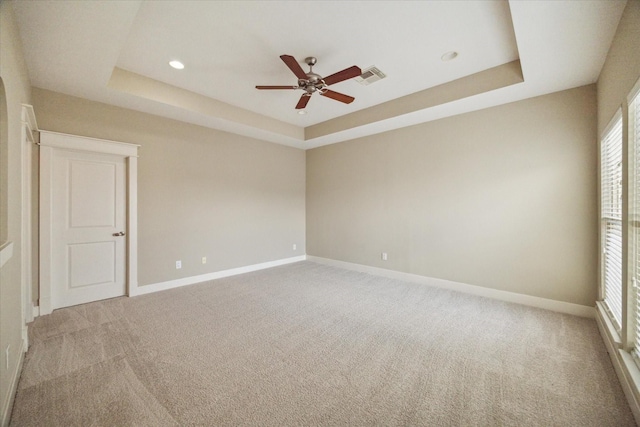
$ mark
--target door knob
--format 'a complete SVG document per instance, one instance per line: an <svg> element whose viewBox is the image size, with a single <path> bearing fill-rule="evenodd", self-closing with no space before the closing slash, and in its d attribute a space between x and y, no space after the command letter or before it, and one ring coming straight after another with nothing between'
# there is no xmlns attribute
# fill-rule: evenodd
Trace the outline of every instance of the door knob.
<svg viewBox="0 0 640 427"><path fill-rule="evenodd" d="M125 232L121 231L117 233L113 233L112 235L116 237L123 236L125 235Z"/></svg>

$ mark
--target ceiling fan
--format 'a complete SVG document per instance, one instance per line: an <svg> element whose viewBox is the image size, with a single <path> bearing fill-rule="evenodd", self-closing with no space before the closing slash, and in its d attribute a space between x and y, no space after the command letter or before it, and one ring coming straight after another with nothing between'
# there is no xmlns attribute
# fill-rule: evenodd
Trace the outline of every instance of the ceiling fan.
<svg viewBox="0 0 640 427"><path fill-rule="evenodd" d="M256 86L256 88L261 90L300 89L304 91L295 109L304 109L309 101L311 96L317 92L321 95L347 104L353 102L355 98L347 95L330 90L327 87L336 83L362 75L361 69L356 66L352 66L324 78L313 72L313 67L318 60L314 57L308 57L304 59L310 69L306 74L294 57L289 55L281 55L280 58L296 76L298 79L298 86Z"/></svg>

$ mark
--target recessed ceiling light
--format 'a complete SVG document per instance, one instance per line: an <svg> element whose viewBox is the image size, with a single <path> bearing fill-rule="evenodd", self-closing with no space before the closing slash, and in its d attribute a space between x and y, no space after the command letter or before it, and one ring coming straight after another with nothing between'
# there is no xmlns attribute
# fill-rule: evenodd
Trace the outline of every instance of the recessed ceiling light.
<svg viewBox="0 0 640 427"><path fill-rule="evenodd" d="M450 51L442 55L441 58L442 61L449 61L455 59L458 55L458 53L454 51Z"/></svg>
<svg viewBox="0 0 640 427"><path fill-rule="evenodd" d="M296 112L300 115L304 115L308 113L304 110L298 110L298 112Z"/></svg>
<svg viewBox="0 0 640 427"><path fill-rule="evenodd" d="M175 60L173 60L169 62L169 65L175 69L180 69L178 70L184 69L184 65L182 62Z"/></svg>

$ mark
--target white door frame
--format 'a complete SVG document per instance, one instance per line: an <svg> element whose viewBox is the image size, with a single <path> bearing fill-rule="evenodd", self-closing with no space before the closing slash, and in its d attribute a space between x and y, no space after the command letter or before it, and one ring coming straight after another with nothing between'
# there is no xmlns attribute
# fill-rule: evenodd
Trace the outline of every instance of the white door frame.
<svg viewBox="0 0 640 427"><path fill-rule="evenodd" d="M22 190L21 217L21 252L22 302L21 306L23 323L22 330L22 338L27 349L28 347L28 334L27 324L33 321L33 313L32 288L33 284L32 275L33 258L32 245L32 217L31 213L32 205L32 173L33 147L36 142L37 124L32 105L22 104L21 123Z"/></svg>
<svg viewBox="0 0 640 427"><path fill-rule="evenodd" d="M52 292L52 208L53 158L54 150L59 149L95 153L118 155L126 158L127 190L127 201L126 205L127 215L126 272L127 295L131 296L135 295L138 286L137 277L137 169L138 145L46 131L40 131L40 294L39 303L41 315L49 314L53 311L51 298Z"/></svg>

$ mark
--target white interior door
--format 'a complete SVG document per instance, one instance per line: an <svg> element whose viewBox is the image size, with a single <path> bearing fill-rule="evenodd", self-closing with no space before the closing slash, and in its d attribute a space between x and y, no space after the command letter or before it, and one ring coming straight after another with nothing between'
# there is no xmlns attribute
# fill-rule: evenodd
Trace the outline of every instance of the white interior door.
<svg viewBox="0 0 640 427"><path fill-rule="evenodd" d="M52 257L51 268L52 288L51 301L53 309L125 295L126 289L126 267L125 262L126 238L126 162L123 156L100 154L56 149L53 153L52 166L51 205Z"/></svg>

